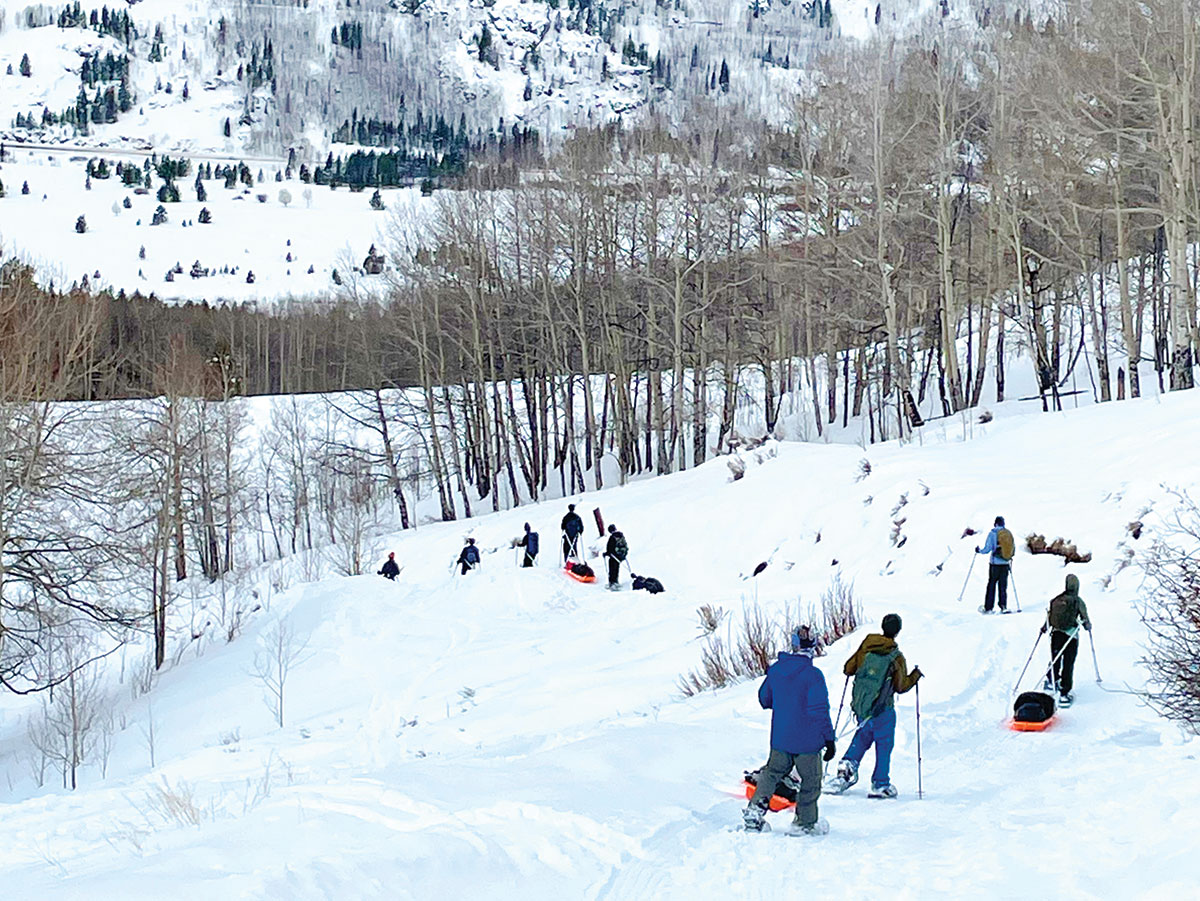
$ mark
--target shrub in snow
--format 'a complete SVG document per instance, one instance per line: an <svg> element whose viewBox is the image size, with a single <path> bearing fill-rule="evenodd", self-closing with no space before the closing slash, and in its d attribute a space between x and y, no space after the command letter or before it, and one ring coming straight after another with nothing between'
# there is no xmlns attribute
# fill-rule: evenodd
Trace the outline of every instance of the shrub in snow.
<svg viewBox="0 0 1200 901"><path fill-rule="evenodd" d="M151 225L155 226L163 224L167 222L167 212L164 206L160 203L155 210L152 218Z"/></svg>
<svg viewBox="0 0 1200 901"><path fill-rule="evenodd" d="M86 233L87 229L87 224L84 216L80 214L75 224L75 231L80 234Z"/></svg>
<svg viewBox="0 0 1200 901"><path fill-rule="evenodd" d="M1026 545L1031 554L1040 555L1056 555L1062 557L1065 563L1086 563L1091 561L1092 557L1090 551L1081 555L1075 544L1067 541L1060 537L1048 543L1044 535L1038 534L1031 534L1026 537Z"/></svg>
<svg viewBox="0 0 1200 901"><path fill-rule="evenodd" d="M291 202L293 198L290 192L286 188L280 190L278 193L277 198L280 204L286 208Z"/></svg>
<svg viewBox="0 0 1200 901"><path fill-rule="evenodd" d="M376 188L369 201L370 208L377 211L382 211L385 209L385 205L383 201L379 190Z"/></svg>
<svg viewBox="0 0 1200 901"><path fill-rule="evenodd" d="M202 224L210 224L212 220L212 216L207 207L203 207L198 216L198 221Z"/></svg>
<svg viewBox="0 0 1200 901"><path fill-rule="evenodd" d="M30 192L29 186L27 181L24 181L22 185L21 194L24 195L28 195Z"/></svg>

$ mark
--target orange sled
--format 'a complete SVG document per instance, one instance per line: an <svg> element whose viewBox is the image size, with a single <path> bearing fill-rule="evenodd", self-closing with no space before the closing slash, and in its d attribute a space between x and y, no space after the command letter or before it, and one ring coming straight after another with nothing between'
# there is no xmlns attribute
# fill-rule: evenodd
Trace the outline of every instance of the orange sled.
<svg viewBox="0 0 1200 901"><path fill-rule="evenodd" d="M1044 692L1029 691L1020 694L1014 703L1014 713L1009 722L1012 729L1016 731L1044 731L1055 721L1056 705L1054 697Z"/></svg>
<svg viewBox="0 0 1200 901"><path fill-rule="evenodd" d="M567 563L564 568L564 572L571 578L582 583L594 583L596 580L596 576L593 570L585 564L577 564ZM585 570L582 574L575 571L576 566L581 566Z"/></svg>
<svg viewBox="0 0 1200 901"><path fill-rule="evenodd" d="M1009 721L1010 728L1015 731L1028 732L1039 732L1047 730L1054 722L1057 717L1053 717L1040 722L1030 722L1013 719Z"/></svg>
<svg viewBox="0 0 1200 901"><path fill-rule="evenodd" d="M795 806L795 802L786 800L778 795L773 795L770 799L768 804L769 808L772 812L776 812L788 809ZM747 781L743 782L745 795L748 800L753 796L756 789L756 786Z"/></svg>

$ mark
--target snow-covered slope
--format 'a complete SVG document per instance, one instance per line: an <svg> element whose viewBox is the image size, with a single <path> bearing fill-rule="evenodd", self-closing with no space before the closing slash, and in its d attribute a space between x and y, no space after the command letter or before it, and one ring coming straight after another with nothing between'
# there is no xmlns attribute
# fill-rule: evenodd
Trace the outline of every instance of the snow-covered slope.
<svg viewBox="0 0 1200 901"><path fill-rule="evenodd" d="M1200 397L1192 392L1049 415L1001 416L961 442L959 423L926 428L922 446L879 445L866 452L842 446L782 445L749 458L745 478L732 483L721 459L690 472L579 498L582 511L597 506L628 535L633 569L660 578L669 590L659 596L575 584L553 567L560 503L380 538L405 566L397 584L370 575L297 585L273 600L241 638L195 657L187 648L148 695L120 703L107 780L89 766L76 793L34 788L28 772L24 714L30 703L6 698L0 728L8 785L0 809L6 837L0 855L6 897L21 898L574 898L676 898L875 897L1192 897L1198 872L1192 837L1200 827L1200 787L1191 776L1198 745L1128 695L1100 690L1086 649L1077 663L1077 703L1045 734L1016 734L1003 726L1014 682L1036 639L1041 610L1069 570L1080 575L1106 689L1143 686L1137 569L1117 566L1127 542L1135 551L1156 536L1156 517L1170 513L1164 485L1200 485L1194 428ZM720 605L733 629L754 599L772 617L808 607L836 573L851 581L872 627L888 611L903 615L902 648L925 673L920 695L924 799L918 801L914 697L902 697L893 770L899 801L868 802L861 789L820 803L833 832L819 841L741 834L740 772L766 759L769 716L757 707L754 682L684 700L675 679L699 664L698 606ZM983 530L1001 512L1016 534L1063 535L1094 555L1092 563L1064 568L1057 558L1018 553L1013 576L1023 615L981 618L982 566L957 602L978 538L960 537L967 526ZM286 727L275 728L250 672L257 648L281 621L308 645L287 683ZM509 542L527 519L543 534L542 567L518 570ZM480 572L452 577L449 567L467 528L486 550ZM836 706L841 664L863 632L834 645L820 662ZM1125 531L1135 518L1149 524L1138 544ZM744 578L763 559L771 563L757 579Z"/></svg>

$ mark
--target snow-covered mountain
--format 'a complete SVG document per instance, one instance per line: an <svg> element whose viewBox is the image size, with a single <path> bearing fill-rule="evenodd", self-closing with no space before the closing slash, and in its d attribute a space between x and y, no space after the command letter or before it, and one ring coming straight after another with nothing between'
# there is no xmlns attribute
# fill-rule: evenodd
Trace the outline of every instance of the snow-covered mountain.
<svg viewBox="0 0 1200 901"><path fill-rule="evenodd" d="M1002 404L986 425L949 420L923 428L918 443L870 447L777 444L747 455L744 478L732 482L723 459L690 472L576 498L582 511L598 507L629 536L631 568L662 580L667 593L611 592L570 581L553 564L561 502L376 538L376 559L393 549L405 569L395 584L374 576L308 581L297 558L258 585L263 608L235 641L201 647L183 640L160 679L143 682L133 648L124 663L112 659L106 689L116 699L109 745L83 769L77 792L41 785L26 728L39 701L3 696L0 745L8 780L0 805L6 836L0 854L6 896L16 898L431 898L766 898L803 892L829 898L869 897L886 885L900 897L1192 897L1200 790L1190 777L1198 744L1126 692L1144 686L1144 629L1133 604L1144 594L1136 561L1173 515L1168 487L1200 486L1193 430L1200 398L1184 392L1045 415ZM866 801L862 789L820 802L832 833L819 841L741 834L739 777L766 757L769 717L757 704L754 681L684 699L676 680L700 665L702 604L724 611L718 634L733 634L755 606L778 624L806 614L835 575L852 584L871 630L888 611L904 617L900 646L921 670L921 801L914 696L902 697L893 772L898 802ZM1017 734L1004 727L1017 677L1034 647L1045 601L1062 588L1064 572L1078 573L1094 625L1097 672L1086 648L1077 663L1077 703L1045 734ZM1068 538L1093 557L1086 565L1018 551L1013 577L1020 616L979 617L984 576L973 561L970 527L985 529L1001 512L1020 541L1031 532ZM282 729L261 699L255 659L279 641L281 623L295 651ZM543 534L542 566L519 570L510 543L527 520ZM867 629L835 643L820 661L836 709L843 663ZM450 573L465 529L486 549L481 570L463 578ZM1031 670L1046 665L1043 641Z"/></svg>

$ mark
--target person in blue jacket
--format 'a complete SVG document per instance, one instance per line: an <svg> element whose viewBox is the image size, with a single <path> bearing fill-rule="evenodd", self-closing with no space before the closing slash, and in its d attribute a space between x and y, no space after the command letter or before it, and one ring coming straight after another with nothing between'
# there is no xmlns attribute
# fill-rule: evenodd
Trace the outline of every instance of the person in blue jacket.
<svg viewBox="0 0 1200 901"><path fill-rule="evenodd" d="M818 801L822 788L821 749L825 762L833 759L836 749L827 688L823 674L812 664L817 644L807 626L801 626L791 634L792 653L781 653L778 660L771 665L759 690L759 702L763 708L772 710L769 760L759 777L756 789L743 814L745 831L760 832L766 827L765 812L779 782L795 768L800 783L794 819L789 832L793 834L819 835L828 831L828 825L818 817Z"/></svg>
<svg viewBox="0 0 1200 901"><path fill-rule="evenodd" d="M475 538L468 538L467 543L462 550L457 560L461 567L461 573L464 575L479 565L480 561L479 551L475 544Z"/></svg>
<svg viewBox="0 0 1200 901"><path fill-rule="evenodd" d="M980 609L980 613L991 614L996 600L996 591L998 587L999 599L998 607L1001 612L1007 612L1007 585L1011 563L1011 556L1005 557L1005 548L1000 539L1001 533L1006 533L1006 543L1010 553L1012 546L1011 533L1006 532L1004 516L997 516L994 521L994 527L989 533L984 546L975 548L976 553L989 555L989 576L985 594L985 603Z"/></svg>

